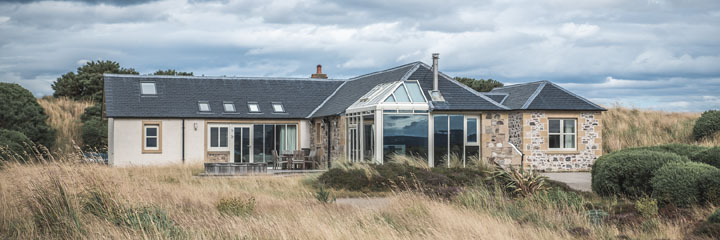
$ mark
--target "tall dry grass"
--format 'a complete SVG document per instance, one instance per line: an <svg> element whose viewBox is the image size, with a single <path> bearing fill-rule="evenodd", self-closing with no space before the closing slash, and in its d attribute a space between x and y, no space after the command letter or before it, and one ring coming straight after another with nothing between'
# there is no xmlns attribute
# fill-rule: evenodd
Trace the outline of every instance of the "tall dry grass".
<svg viewBox="0 0 720 240"><path fill-rule="evenodd" d="M308 177L298 176L283 177L263 176L228 178L193 177L201 169L197 167L115 168L92 164L49 163L45 164L11 164L0 171L0 238L36 239L41 238L128 238L132 239L147 238L234 239L240 238L263 239L524 239L570 239L567 233L516 223L513 219L495 216L481 211L471 211L450 202L434 200L417 194L400 193L390 196L388 204L379 208L362 208L350 205L322 203L315 199L314 189L304 183ZM255 199L252 211L242 215L226 215L217 210L217 205L221 199Z"/></svg>
<svg viewBox="0 0 720 240"><path fill-rule="evenodd" d="M94 103L90 101L77 101L64 97L57 98L51 97L46 97L44 98L38 99L38 103L44 108L47 115L49 116L48 123L52 128L56 129L56 145L53 151L57 150L63 152L71 151L75 145L82 146L81 129L82 124L80 118L86 108L92 106Z"/></svg>
<svg viewBox="0 0 720 240"><path fill-rule="evenodd" d="M658 145L670 143L674 143L695 144L707 146L716 146L720 145L720 134L716 134L714 138L706 139L699 141L695 141L692 135L692 131L696 119L700 117L700 113L687 113L658 111L619 107L613 107L603 114L603 128L602 133L603 149L606 153L626 148L634 147Z"/></svg>

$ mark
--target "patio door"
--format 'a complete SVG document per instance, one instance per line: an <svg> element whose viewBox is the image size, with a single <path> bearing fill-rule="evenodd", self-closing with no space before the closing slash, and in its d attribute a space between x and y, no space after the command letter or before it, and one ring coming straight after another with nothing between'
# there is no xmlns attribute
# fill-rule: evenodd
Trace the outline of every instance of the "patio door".
<svg viewBox="0 0 720 240"><path fill-rule="evenodd" d="M252 150L253 148L251 126L249 125L243 125L239 126L235 126L233 129L233 143L232 152L233 162L238 162L249 163L253 162L252 155Z"/></svg>

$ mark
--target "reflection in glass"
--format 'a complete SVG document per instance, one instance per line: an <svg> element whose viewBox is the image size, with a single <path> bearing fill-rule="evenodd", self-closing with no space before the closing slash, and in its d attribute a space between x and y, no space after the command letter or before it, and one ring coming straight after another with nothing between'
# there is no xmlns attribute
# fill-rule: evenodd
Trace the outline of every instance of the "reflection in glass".
<svg viewBox="0 0 720 240"><path fill-rule="evenodd" d="M560 135L549 135L549 148L560 148Z"/></svg>
<svg viewBox="0 0 720 240"><path fill-rule="evenodd" d="M449 144L450 150L450 155L449 157L450 161L450 165L454 167L458 167L463 165L462 160L463 156L464 134L463 130L464 128L464 115L449 115L450 129L450 140Z"/></svg>
<svg viewBox="0 0 720 240"><path fill-rule="evenodd" d="M275 125L270 124L266 124L265 126L264 124L264 149L265 161L269 163L275 162L274 161L272 153L273 152L271 151L275 149Z"/></svg>
<svg viewBox="0 0 720 240"><path fill-rule="evenodd" d="M473 143L477 142L477 118L468 118L467 121L467 126L466 130L467 134L467 142L469 143Z"/></svg>
<svg viewBox="0 0 720 240"><path fill-rule="evenodd" d="M564 120L563 126L564 130L563 133L575 133L575 120Z"/></svg>
<svg viewBox="0 0 720 240"><path fill-rule="evenodd" d="M387 162L393 154L411 155L417 157L426 159L428 150L428 116L423 114L422 115L406 114L384 114L383 117L384 162Z"/></svg>
<svg viewBox="0 0 720 240"><path fill-rule="evenodd" d="M549 133L560 133L560 120L549 120Z"/></svg>
<svg viewBox="0 0 720 240"><path fill-rule="evenodd" d="M434 156L433 154L434 167L447 167L448 143L448 115L434 115Z"/></svg>
<svg viewBox="0 0 720 240"><path fill-rule="evenodd" d="M218 128L214 127L213 127L211 128L210 129L210 146L213 147L218 147L218 136L219 132Z"/></svg>
<svg viewBox="0 0 720 240"><path fill-rule="evenodd" d="M263 125L254 125L253 128L253 155L254 153L253 161L256 162L265 162L265 155L263 149L264 145L263 141L264 131Z"/></svg>
<svg viewBox="0 0 720 240"><path fill-rule="evenodd" d="M228 139L228 129L227 127L224 127L220 128L220 138L219 147L227 147L228 145L227 141Z"/></svg>
<svg viewBox="0 0 720 240"><path fill-rule="evenodd" d="M395 97L397 102L410 102L409 96L407 94L404 87L401 85L395 90L394 95Z"/></svg>
<svg viewBox="0 0 720 240"><path fill-rule="evenodd" d="M414 81L409 81L405 82L408 92L409 92L412 99L412 102L423 102L425 101L423 96L422 91L418 83Z"/></svg>
<svg viewBox="0 0 720 240"><path fill-rule="evenodd" d="M375 133L374 124L374 115L369 115L367 116L363 116L363 136L364 140L363 144L364 150L363 148L364 160L369 161L374 159Z"/></svg>

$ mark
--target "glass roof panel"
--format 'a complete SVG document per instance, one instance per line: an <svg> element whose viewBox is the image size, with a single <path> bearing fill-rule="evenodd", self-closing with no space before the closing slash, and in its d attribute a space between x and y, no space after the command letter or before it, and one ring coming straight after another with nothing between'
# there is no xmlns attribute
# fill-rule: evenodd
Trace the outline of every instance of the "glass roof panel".
<svg viewBox="0 0 720 240"><path fill-rule="evenodd" d="M425 100L423 96L422 91L418 83L414 81L406 81L405 84L413 102L425 102Z"/></svg>
<svg viewBox="0 0 720 240"><path fill-rule="evenodd" d="M391 95L384 101L387 102L395 102L395 97L394 99L393 95Z"/></svg>
<svg viewBox="0 0 720 240"><path fill-rule="evenodd" d="M397 102L410 102L410 99L403 85L399 85L401 86L398 86L394 93L395 97Z"/></svg>

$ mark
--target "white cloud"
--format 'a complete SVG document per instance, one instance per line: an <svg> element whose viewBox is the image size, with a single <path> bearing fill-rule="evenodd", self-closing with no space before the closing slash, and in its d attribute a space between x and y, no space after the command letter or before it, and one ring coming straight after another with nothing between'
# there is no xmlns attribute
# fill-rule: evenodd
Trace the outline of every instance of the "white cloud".
<svg viewBox="0 0 720 240"><path fill-rule="evenodd" d="M588 37L593 35L599 31L599 26L590 24L577 24L570 22L571 23L566 23L561 26L559 30L559 34L572 38L583 38Z"/></svg>

